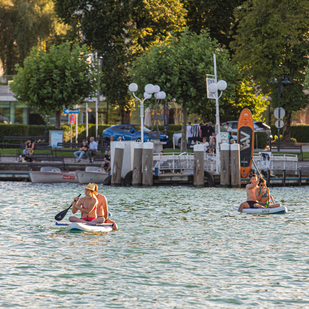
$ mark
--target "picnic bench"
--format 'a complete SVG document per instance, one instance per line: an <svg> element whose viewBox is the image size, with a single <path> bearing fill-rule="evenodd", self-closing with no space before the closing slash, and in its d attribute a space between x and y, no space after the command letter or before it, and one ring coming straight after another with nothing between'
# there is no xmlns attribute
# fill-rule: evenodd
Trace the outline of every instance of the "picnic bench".
<svg viewBox="0 0 309 309"><path fill-rule="evenodd" d="M281 154L286 154L286 155L290 154L295 155L295 154L299 156L300 157L301 155L301 161L303 161L303 154L302 147L301 145L285 146L287 145L281 146L280 144L279 151L278 150L278 146L272 146L271 144L270 149L270 151L274 154L272 155L278 154L283 155Z"/></svg>
<svg viewBox="0 0 309 309"><path fill-rule="evenodd" d="M22 143L25 144L30 138L36 145L36 143L40 143L42 145L48 145L48 138L45 136L4 136L0 145L3 150L4 145L6 147L14 148L19 147Z"/></svg>
<svg viewBox="0 0 309 309"><path fill-rule="evenodd" d="M56 147L52 150L54 151L56 156L57 156L57 153L64 153L64 152L68 153L72 153L79 150L79 149L82 145L82 143L75 143L59 142L58 144L57 142L57 147Z"/></svg>
<svg viewBox="0 0 309 309"><path fill-rule="evenodd" d="M2 142L0 144L1 148L3 149L4 146L11 147L13 148L20 147L21 143L23 143L27 142L30 138L29 136L4 136ZM16 142L18 141L19 143Z"/></svg>
<svg viewBox="0 0 309 309"><path fill-rule="evenodd" d="M54 148L55 155L57 155L57 153L65 152L67 153L71 153L79 150L80 147L82 147L82 143L75 143L59 142L58 144L57 142L57 147ZM101 151L102 154L106 154L105 153L108 148L105 144L98 144L98 151ZM86 156L88 158L87 153L86 153L83 158Z"/></svg>

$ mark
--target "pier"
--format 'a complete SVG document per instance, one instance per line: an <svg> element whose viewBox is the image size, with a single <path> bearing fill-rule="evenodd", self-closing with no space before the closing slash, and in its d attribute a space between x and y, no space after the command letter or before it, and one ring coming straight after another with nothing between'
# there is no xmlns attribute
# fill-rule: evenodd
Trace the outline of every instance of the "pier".
<svg viewBox="0 0 309 309"><path fill-rule="evenodd" d="M153 154L153 186L179 186L181 185L190 186L194 185L194 153L187 153L177 154L166 154L162 155L158 154ZM280 186L300 186L309 185L309 161L298 161L297 156L293 155L289 156L285 155L280 158L278 156L271 160L271 167L269 171L263 173L269 187ZM31 166L26 162L16 162L16 157L3 155L0 159L0 181L31 181L28 172L30 168L34 170L39 170L40 166L40 161ZM204 179L203 186L206 187L220 186L220 175L215 174L215 163L213 155L205 154L204 158L205 162L204 167ZM67 171L84 171L87 166L90 166L88 160L84 160L80 163L76 163L74 158L64 158L64 169ZM121 175L121 180L120 185L127 186L132 186L132 170L127 166L125 175ZM249 182L249 178L241 178L241 187L243 187ZM259 168L261 158L258 156L253 156ZM100 162L90 165L93 166L100 166ZM110 178L109 178L105 184L110 184ZM50 163L44 162L45 165ZM54 163L50 162L51 166Z"/></svg>

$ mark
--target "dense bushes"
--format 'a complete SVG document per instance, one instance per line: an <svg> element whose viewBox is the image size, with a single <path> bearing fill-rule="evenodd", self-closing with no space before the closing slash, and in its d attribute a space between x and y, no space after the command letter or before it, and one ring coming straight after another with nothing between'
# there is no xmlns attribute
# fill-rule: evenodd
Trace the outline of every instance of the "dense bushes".
<svg viewBox="0 0 309 309"><path fill-rule="evenodd" d="M0 140L2 141L4 136L34 136L45 135L45 125L34 125L14 124L0 124ZM47 130L55 129L54 128L53 126L48 126Z"/></svg>
<svg viewBox="0 0 309 309"><path fill-rule="evenodd" d="M169 141L170 141L169 146L173 145L172 144L172 142L173 134L177 132L181 131L182 126L180 125L169 125L168 133ZM162 134L164 131L164 126L159 126L159 130ZM156 128L154 125L154 129L156 132Z"/></svg>
<svg viewBox="0 0 309 309"><path fill-rule="evenodd" d="M61 129L64 130L64 140L65 142L69 142L70 140L71 132L70 125L65 125L61 126ZM78 126L78 136L79 140L86 137L86 126L83 124ZM96 128L95 124L89 124L88 127L88 135L89 137L97 135L96 134ZM102 136L102 132L107 128L111 126L110 125L98 125L98 136ZM76 131L75 125L73 125L72 128L72 138L75 139Z"/></svg>
<svg viewBox="0 0 309 309"><path fill-rule="evenodd" d="M299 125L295 126L291 126L291 138L296 139L297 142L306 143L308 143L309 141L309 126L307 125ZM272 125L271 127L271 131L273 136L278 135L278 129L276 126ZM281 128L280 134L282 135L282 130Z"/></svg>
<svg viewBox="0 0 309 309"><path fill-rule="evenodd" d="M266 132L255 132L255 143L254 147L256 148L257 145L257 148L262 149L266 148L266 147L268 143L268 136Z"/></svg>

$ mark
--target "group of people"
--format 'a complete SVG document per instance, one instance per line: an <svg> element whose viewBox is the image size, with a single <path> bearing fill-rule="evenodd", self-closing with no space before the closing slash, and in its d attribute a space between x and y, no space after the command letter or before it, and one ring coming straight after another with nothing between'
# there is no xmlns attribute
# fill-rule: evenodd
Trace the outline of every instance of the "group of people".
<svg viewBox="0 0 309 309"><path fill-rule="evenodd" d="M93 183L89 183L85 188L85 196L81 198L75 197L72 203L72 213L74 214L80 211L81 213L81 219L75 216L71 216L69 219L70 222L82 222L103 223L113 223L113 229L117 229L117 224L112 220L107 216L109 216L107 200L105 196L98 193L98 188L97 184Z"/></svg>
<svg viewBox="0 0 309 309"><path fill-rule="evenodd" d="M241 212L245 208L272 208L279 207L282 205L279 203L274 203L273 197L270 194L269 189L266 185L266 180L262 177L261 173L257 178L256 174L252 174L250 178L250 183L246 185L247 201L241 204L237 211ZM272 200L272 205L271 203Z"/></svg>
<svg viewBox="0 0 309 309"><path fill-rule="evenodd" d="M95 143L94 137L91 137L89 146L84 138L83 143L82 145L78 151L74 152L74 156L76 157L76 162L80 162L83 157L89 158L89 163L93 163L93 157L97 155L98 145L96 141ZM103 168L108 172L110 171L111 167L111 161L110 157L111 153L109 149L106 155L104 156L102 164L101 163L101 168ZM114 139L113 135L112 137L111 135L110 142L114 140Z"/></svg>
<svg viewBox="0 0 309 309"><path fill-rule="evenodd" d="M187 139L188 147L190 147L191 141L196 141L201 139L202 137L202 145L204 146L205 152L214 153L216 152L216 136L214 127L212 125L212 121L207 124L205 120L204 120L202 124L198 124L198 120L195 120L195 122L192 126L191 122L188 122L187 129Z"/></svg>
<svg viewBox="0 0 309 309"><path fill-rule="evenodd" d="M97 154L98 149L98 145L96 141L95 142L94 137L90 137L90 141L89 145L88 145L86 140L84 139L82 143L82 145L78 151L74 152L74 156L76 157L76 162L80 162L83 157L83 156L87 156L89 159L89 163L92 163L93 161L93 156L94 158Z"/></svg>
<svg viewBox="0 0 309 309"><path fill-rule="evenodd" d="M212 125L212 121L207 124L205 120L200 124L199 125L197 120L195 120L195 122L192 126L191 122L188 122L187 129L187 138L188 148L189 148L192 141L195 142L201 139L202 139L202 143L200 143L204 146L205 152L214 153L216 153L216 135L214 127ZM232 137L232 129L228 122L226 122L224 126L220 128L221 133L222 132L229 132L230 134L230 143L235 143L234 139Z"/></svg>

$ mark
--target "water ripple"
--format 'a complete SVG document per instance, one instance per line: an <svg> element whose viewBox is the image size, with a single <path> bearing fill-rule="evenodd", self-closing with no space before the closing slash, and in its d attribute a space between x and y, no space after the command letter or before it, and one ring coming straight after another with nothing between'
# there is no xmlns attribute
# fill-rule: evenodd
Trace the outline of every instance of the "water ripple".
<svg viewBox="0 0 309 309"><path fill-rule="evenodd" d="M0 307L67 308L86 306L92 308L136 308L185 308L192 306L199 308L249 308L253 307L266 308L305 308L309 306L308 251L308 212L307 201L309 196L307 188L272 188L272 195L289 208L289 213L285 215L255 216L234 212L231 207L245 200L245 189L237 189L175 187L141 188L113 188L100 186L100 191L107 196L110 210L120 229L107 234L93 233L69 233L55 228L53 219L56 213L69 206L74 196L84 192L79 184L36 184L17 182L0 182L0 191L2 198L0 204L2 218L0 225L1 266L0 283Z"/></svg>

